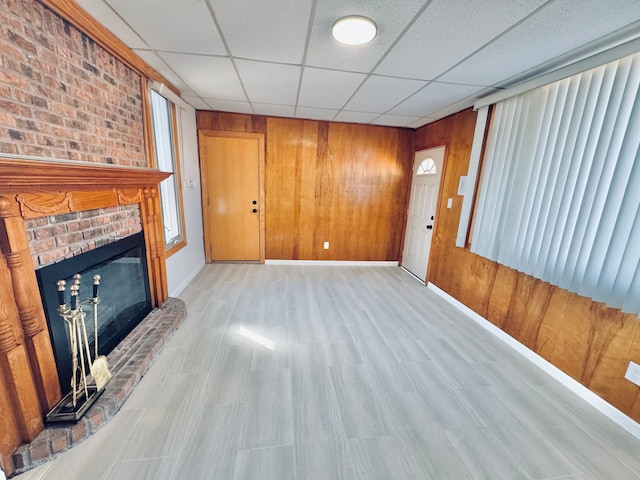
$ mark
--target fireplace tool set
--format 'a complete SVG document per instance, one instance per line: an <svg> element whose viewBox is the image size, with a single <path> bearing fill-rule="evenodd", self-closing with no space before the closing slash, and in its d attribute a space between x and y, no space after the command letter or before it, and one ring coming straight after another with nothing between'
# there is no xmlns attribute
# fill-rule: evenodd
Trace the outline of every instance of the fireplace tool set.
<svg viewBox="0 0 640 480"><path fill-rule="evenodd" d="M72 362L71 390L46 416L46 422L54 422L77 421L95 401L104 390L106 383L113 377L108 366L106 357L98 354L98 305L100 301L98 294L101 276L93 275L93 297L82 301L78 298L80 289L81 275L75 274L70 288L70 302L68 306L65 299L66 280L57 280L58 301L59 305L58 310L60 316L64 321L68 329ZM92 359L86 326L86 314L83 309L83 304L92 306L93 310L94 344L94 355ZM89 385L87 372L94 382Z"/></svg>

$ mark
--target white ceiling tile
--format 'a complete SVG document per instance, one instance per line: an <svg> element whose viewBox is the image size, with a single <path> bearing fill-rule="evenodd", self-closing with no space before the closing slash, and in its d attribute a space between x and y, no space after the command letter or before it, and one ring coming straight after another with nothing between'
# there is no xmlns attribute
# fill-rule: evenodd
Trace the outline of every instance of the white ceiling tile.
<svg viewBox="0 0 640 480"><path fill-rule="evenodd" d="M366 77L366 75L362 74L338 71L313 68L308 67L304 69L300 93L298 101L300 105L312 107L340 109L351 96Z"/></svg>
<svg viewBox="0 0 640 480"><path fill-rule="evenodd" d="M400 116L394 115L386 114L380 116L370 123L380 125L402 127L408 126L420 118L419 117L409 116Z"/></svg>
<svg viewBox="0 0 640 480"><path fill-rule="evenodd" d="M216 99L204 98L204 101L209 105L210 109L219 111L239 113L252 114L253 110L249 102L243 102L222 100Z"/></svg>
<svg viewBox="0 0 640 480"><path fill-rule="evenodd" d="M432 82L421 90L390 111L389 113L396 115L427 116L473 94L485 89L484 87L474 87L465 85L451 84L436 82Z"/></svg>
<svg viewBox="0 0 640 480"><path fill-rule="evenodd" d="M89 13L93 17L99 20L100 23L131 48L147 48L147 46L137 33L115 13L111 7L101 0L76 0L76 3Z"/></svg>
<svg viewBox="0 0 640 480"><path fill-rule="evenodd" d="M356 112L350 111L341 111L335 118L336 121L354 123L362 123L366 124L371 122L379 116L379 114L375 113Z"/></svg>
<svg viewBox="0 0 640 480"><path fill-rule="evenodd" d="M427 82L378 76L371 76L348 103L345 108L354 111L366 111L374 113L383 113L401 102L421 88L426 85Z"/></svg>
<svg viewBox="0 0 640 480"><path fill-rule="evenodd" d="M294 107L285 105L274 105L268 104L252 103L255 113L255 114L262 115L283 117L287 117L294 118Z"/></svg>
<svg viewBox="0 0 640 480"><path fill-rule="evenodd" d="M241 78L251 102L286 105L295 105L300 75L300 67L296 66L244 60L237 60L236 63Z"/></svg>
<svg viewBox="0 0 640 480"><path fill-rule="evenodd" d="M218 55L226 54L225 48L205 2L201 0L106 0L130 26L135 29L151 48L164 51Z"/></svg>
<svg viewBox="0 0 640 480"><path fill-rule="evenodd" d="M317 3L307 57L307 65L334 69L369 73L403 30L424 4L426 0L394 0L382 1L360 0L324 0ZM335 41L331 35L331 28L337 19L349 15L361 15L372 19L378 25L378 32L376 38L368 44L359 46L346 46Z"/></svg>
<svg viewBox="0 0 640 480"><path fill-rule="evenodd" d="M468 1L434 0L378 67L375 73L421 79L434 79L524 17L532 12L547 0L500 0ZM474 83L468 81L460 83Z"/></svg>
<svg viewBox="0 0 640 480"><path fill-rule="evenodd" d="M461 102L454 103L440 110L434 112L429 115L429 117L439 119L453 114L472 107L476 98L479 98L483 95L475 95L475 96L459 101Z"/></svg>
<svg viewBox="0 0 640 480"><path fill-rule="evenodd" d="M223 35L233 56L241 58L286 63L301 64L303 57L312 3L312 0L273 0L267 1L209 0L213 7Z"/></svg>
<svg viewBox="0 0 640 480"><path fill-rule="evenodd" d="M214 57L198 55L192 55L169 53L160 53L160 55L173 70L180 73L181 78L188 84L197 95L203 98L216 98L239 101L247 100L237 75L230 60L224 57Z"/></svg>
<svg viewBox="0 0 640 480"><path fill-rule="evenodd" d="M183 95L182 98L185 101L196 109L199 110L209 110L212 108L203 101L200 97L188 95Z"/></svg>
<svg viewBox="0 0 640 480"><path fill-rule="evenodd" d="M320 108L304 107L298 106L296 110L295 118L300 118L318 120L324 120L329 121L333 120L339 110L331 109L324 109Z"/></svg>
<svg viewBox="0 0 640 480"><path fill-rule="evenodd" d="M441 80L455 82L473 77L481 84L490 85L497 84L512 77L599 38L640 18L640 2L636 0L617 0L613 2L603 2L599 0L581 0L578 7L575 0L557 0L458 66L443 76Z"/></svg>
<svg viewBox="0 0 640 480"><path fill-rule="evenodd" d="M406 126L408 127L416 129L423 126L434 122L438 120L439 119L427 117L423 117L408 125Z"/></svg>
<svg viewBox="0 0 640 480"><path fill-rule="evenodd" d="M133 51L150 66L156 70L160 74L183 94L193 95L194 93L191 89L167 64L159 55L152 51L137 49Z"/></svg>

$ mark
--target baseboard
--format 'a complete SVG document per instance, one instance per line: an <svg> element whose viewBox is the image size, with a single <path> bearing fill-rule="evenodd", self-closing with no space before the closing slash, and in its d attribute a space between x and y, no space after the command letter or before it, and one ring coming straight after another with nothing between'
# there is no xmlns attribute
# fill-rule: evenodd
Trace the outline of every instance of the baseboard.
<svg viewBox="0 0 640 480"><path fill-rule="evenodd" d="M474 321L547 373L570 390L609 418L636 438L640 439L640 424L628 416L546 360L490 322L432 283L428 283L427 287L464 313Z"/></svg>
<svg viewBox="0 0 640 480"><path fill-rule="evenodd" d="M190 275L186 277L183 281L173 292L169 292L169 296L174 297L178 297L182 292L201 270L205 267L205 262L203 261L192 271Z"/></svg>
<svg viewBox="0 0 640 480"><path fill-rule="evenodd" d="M277 260L265 260L265 265L287 265L310 266L398 266L398 261L343 261L321 260Z"/></svg>

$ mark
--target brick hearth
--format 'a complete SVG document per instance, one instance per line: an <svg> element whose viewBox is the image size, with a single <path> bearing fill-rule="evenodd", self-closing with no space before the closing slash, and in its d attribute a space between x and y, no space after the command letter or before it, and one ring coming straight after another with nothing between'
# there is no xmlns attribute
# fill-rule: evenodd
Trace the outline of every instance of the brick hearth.
<svg viewBox="0 0 640 480"><path fill-rule="evenodd" d="M153 310L107 357L113 377L98 400L77 423L47 426L31 443L22 446L14 453L13 458L17 473L21 473L54 458L57 454L66 450L81 442L104 426L117 413L140 380L186 316L186 306L183 301L175 298L169 298L161 307Z"/></svg>

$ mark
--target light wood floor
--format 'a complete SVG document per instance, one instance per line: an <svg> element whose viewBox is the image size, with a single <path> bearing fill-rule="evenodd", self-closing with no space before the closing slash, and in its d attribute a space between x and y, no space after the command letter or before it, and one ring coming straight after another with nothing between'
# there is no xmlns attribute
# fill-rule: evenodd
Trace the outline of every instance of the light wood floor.
<svg viewBox="0 0 640 480"><path fill-rule="evenodd" d="M183 480L271 480L530 479L640 479L640 442L495 338L397 267L345 267L246 265L209 265L198 275L184 295L190 315L113 421L90 439L49 463L22 475L18 479ZM275 342L273 351L238 335L241 325Z"/></svg>

